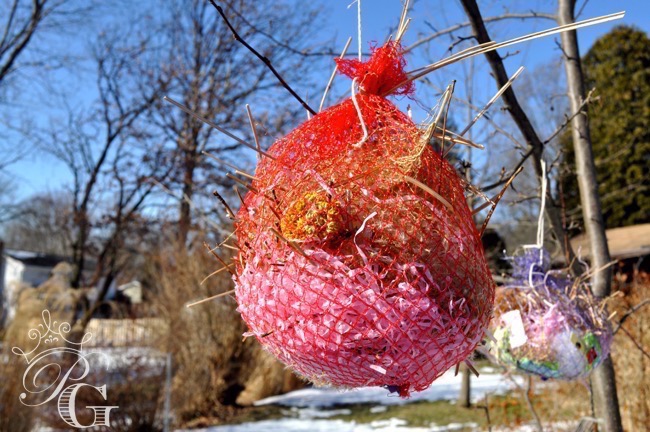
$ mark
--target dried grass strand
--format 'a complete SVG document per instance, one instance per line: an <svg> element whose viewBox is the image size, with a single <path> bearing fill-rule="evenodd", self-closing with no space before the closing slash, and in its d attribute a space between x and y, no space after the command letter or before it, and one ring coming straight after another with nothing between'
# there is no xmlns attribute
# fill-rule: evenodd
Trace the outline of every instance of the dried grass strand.
<svg viewBox="0 0 650 432"><path fill-rule="evenodd" d="M409 176L404 175L405 180L413 184L428 193L445 206L450 212L454 212L452 205L443 197L432 189L423 183L416 179Z"/></svg>
<svg viewBox="0 0 650 432"><path fill-rule="evenodd" d="M391 89L385 93L390 94L396 89L410 82L420 78L436 70L465 59L501 48L547 36L567 31L571 31L583 27L599 24L614 20L620 19L624 17L626 12L622 11L617 13L606 15L564 25L522 36L499 43L492 41L472 47L466 49L456 54L437 62L412 71L408 73L408 78Z"/></svg>
<svg viewBox="0 0 650 432"><path fill-rule="evenodd" d="M501 88L497 92L485 105L466 127L461 131L458 135L462 137L489 109L502 95L512 84L517 77L523 72L524 68L522 65ZM455 144L453 141L452 143L445 153L444 155L445 157L454 146Z"/></svg>
<svg viewBox="0 0 650 432"><path fill-rule="evenodd" d="M228 291L212 296L208 297L204 299L189 303L185 305L186 308L190 308L209 301L229 295L235 293L235 289Z"/></svg>
<svg viewBox="0 0 650 432"><path fill-rule="evenodd" d="M318 111L321 112L327 95L332 85L334 79L338 70L338 64L336 64L327 84L320 102ZM352 37L349 37L339 57L339 58L343 59L348 50L352 40Z"/></svg>

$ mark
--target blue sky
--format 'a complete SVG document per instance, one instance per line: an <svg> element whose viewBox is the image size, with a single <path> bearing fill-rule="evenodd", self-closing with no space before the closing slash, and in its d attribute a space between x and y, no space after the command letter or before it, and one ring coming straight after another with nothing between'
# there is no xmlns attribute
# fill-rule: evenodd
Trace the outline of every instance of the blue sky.
<svg viewBox="0 0 650 432"><path fill-rule="evenodd" d="M635 25L646 32L650 32L650 2L639 0L625 0L614 2L603 0L592 0L587 2L580 19L626 10L625 19L579 30L580 53L585 53L596 39L618 24ZM66 183L69 178L64 166L41 153L33 152L25 160L9 168L8 175L14 178L16 184L15 195L19 198L44 190L56 190ZM458 2L437 0L421 0L413 2L414 6L409 16L414 20L403 41L408 46L433 28L440 30L466 19ZM316 23L324 39L336 36L337 46L342 47L348 36L353 36L352 50L356 50L357 22L357 7L351 0L313 0L325 9L326 15L322 22ZM395 27L402 9L401 0L362 0L362 45L366 51L369 41L384 41L390 29ZM529 74L538 66L559 57L559 51L554 41L558 38L550 37L517 46L518 54L507 59L506 64L510 73L514 72L519 65L525 65ZM510 20L490 24L488 28L494 40L503 40L556 26L551 20ZM506 11L525 12L532 10L553 13L556 2L552 0L516 1L507 2L489 1L479 1L484 17L497 15ZM440 38L429 50L417 49L408 57L409 68L415 68L443 57L450 42L450 38ZM495 91L487 67L479 64L476 69L484 77L478 81L477 100ZM441 85L453 78L453 74L462 66L439 73ZM455 33L461 36L470 34L469 29ZM467 89L458 88L456 93L462 96ZM323 71L323 80L327 79L328 71ZM69 76L71 87L76 85ZM420 119L426 113L419 113ZM584 3L579 1L578 8Z"/></svg>
<svg viewBox="0 0 650 432"><path fill-rule="evenodd" d="M643 0L622 0L618 1L600 0L588 0L579 19L584 19L626 10L626 17L622 20L603 24L579 30L579 40L582 52L586 52L596 39L609 31L614 25L623 24L634 25L647 32L650 31L650 2ZM414 40L416 31L424 29L422 23L427 22L434 24L438 30L467 20L458 1L450 1L412 0L413 9L409 16L413 19L411 29L404 38L406 44ZM362 0L362 36L365 41L384 40L389 29L396 26L402 8L400 0ZM333 19L327 23L327 32L337 33L343 42L349 35L355 37L355 45L357 30L357 9L351 0L319 0L325 7L333 12ZM554 14L557 1L551 0L534 0L530 1L479 1L483 16L497 15L506 11L516 12L541 11ZM512 37L554 26L550 21L529 21L511 20L489 25L488 29L492 31L494 40L499 34ZM528 52L528 58L534 62L546 61L556 51L553 37L529 43L525 48ZM578 0L578 10L585 2ZM467 35L468 31L457 34ZM437 10L436 6L443 6Z"/></svg>

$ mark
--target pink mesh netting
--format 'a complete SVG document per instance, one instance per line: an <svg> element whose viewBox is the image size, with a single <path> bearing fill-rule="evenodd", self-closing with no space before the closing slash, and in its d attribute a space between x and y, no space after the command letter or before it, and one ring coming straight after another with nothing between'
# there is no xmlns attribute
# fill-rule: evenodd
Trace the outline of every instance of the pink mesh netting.
<svg viewBox="0 0 650 432"><path fill-rule="evenodd" d="M296 372L319 384L349 387L364 386L385 386L403 396L424 389L447 369L467 358L482 338L491 314L495 289L484 257L480 239L465 200L463 187L454 169L431 149L414 123L381 95L405 80L400 46L394 42L377 49L368 63L340 64L343 70L359 79L361 92L356 97L359 113L350 98L322 112L273 144L258 166L254 181L237 216L236 229L240 251L235 275L236 295L241 315L261 344ZM363 118L368 134L365 140L359 117ZM408 87L394 90L403 94L411 91Z"/></svg>

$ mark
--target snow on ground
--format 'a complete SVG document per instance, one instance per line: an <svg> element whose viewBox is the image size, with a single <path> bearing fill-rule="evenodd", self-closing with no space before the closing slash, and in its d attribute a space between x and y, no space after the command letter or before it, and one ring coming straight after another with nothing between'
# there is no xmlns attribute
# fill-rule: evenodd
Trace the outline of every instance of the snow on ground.
<svg viewBox="0 0 650 432"><path fill-rule="evenodd" d="M83 352L88 356L93 368L99 368L112 371L121 370L132 369L137 366L145 367L158 373L165 367L166 354L149 347L90 347Z"/></svg>
<svg viewBox="0 0 650 432"><path fill-rule="evenodd" d="M364 432L373 432L382 430L374 427L370 424L359 425L341 420L314 420L292 419L282 419L278 420L270 420L244 424L213 427L203 430L207 432L296 432L308 431L311 432L341 432L345 431ZM418 431L415 429L397 429L393 428L389 429L383 428L384 431L402 430L412 432Z"/></svg>
<svg viewBox="0 0 650 432"><path fill-rule="evenodd" d="M393 418L364 424L338 419L328 419L327 417L352 414L344 405L359 404L377 404L369 410L376 412L386 411L386 405L403 404L418 401L434 401L445 400L452 401L457 398L461 384L461 376L454 376L454 371L450 370L441 376L425 391L413 393L409 399L402 399L380 387L366 387L348 390L329 388L311 388L299 390L282 395L270 397L257 402L256 406L271 405L278 405L291 408L282 412L287 418L254 422L236 425L217 426L191 432L273 432L280 431L295 432L299 431L318 432L442 432L479 427L473 423L454 423L442 426L432 425L427 428L408 427L405 419ZM474 399L481 399L486 394L503 394L514 387L513 381L499 374L489 373L482 373L478 378L472 377L472 395ZM523 377L513 376L518 385L523 384Z"/></svg>
<svg viewBox="0 0 650 432"><path fill-rule="evenodd" d="M433 432L442 432L459 430L465 427L470 428L478 427L475 423L470 423L464 424L456 423L445 426L434 426L427 428L406 426L407 422L401 419L392 418L387 420L380 420L365 424L360 424L353 422L348 422L341 420L322 420L288 419L271 420L235 425L219 426L201 430L207 432L323 432ZM197 432L197 430L192 430L192 432Z"/></svg>
<svg viewBox="0 0 650 432"><path fill-rule="evenodd" d="M407 399L403 399L395 394L390 394L386 389L379 387L364 387L356 389L344 390L333 388L311 388L299 390L282 395L270 397L256 402L257 406L274 404L276 405L302 407L318 407L322 408L350 404L372 404L391 405L422 401L455 400L458 396L461 384L461 375L454 376L454 371L450 370L437 379L429 388L421 392L414 393ZM481 400L486 393L495 394L503 394L514 387L514 382L500 374L481 373L479 377L472 377L471 387L474 400ZM519 385L523 384L523 379L520 375L512 377Z"/></svg>

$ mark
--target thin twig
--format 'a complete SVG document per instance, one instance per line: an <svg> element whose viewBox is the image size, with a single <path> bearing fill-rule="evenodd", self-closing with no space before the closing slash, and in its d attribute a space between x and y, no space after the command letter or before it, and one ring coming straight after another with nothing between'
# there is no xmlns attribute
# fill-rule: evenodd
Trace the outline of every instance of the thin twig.
<svg viewBox="0 0 650 432"><path fill-rule="evenodd" d="M435 118L428 127L423 135L423 140L425 144L429 143L435 132L438 128L438 124L443 115L446 107L448 107L454 91L455 87L455 80L450 84L449 84L442 95L440 105L437 113ZM443 132L443 138L442 145L444 148L444 129Z"/></svg>
<svg viewBox="0 0 650 432"><path fill-rule="evenodd" d="M580 17L580 16L584 10L584 9L589 2L589 0L585 0L583 4L578 11L575 16L576 16L576 18Z"/></svg>
<svg viewBox="0 0 650 432"><path fill-rule="evenodd" d="M265 195L263 196L268 202L269 200L269 204L268 209L274 214L278 221L282 221L282 217L279 213L273 206L277 204L272 199Z"/></svg>
<svg viewBox="0 0 650 432"><path fill-rule="evenodd" d="M552 141L560 132L562 132L575 117L581 113L583 108L588 104L593 101L592 95L596 88L592 88L586 97L581 104L578 110L571 115L571 116L566 118L564 122L542 143L545 145Z"/></svg>
<svg viewBox="0 0 650 432"><path fill-rule="evenodd" d="M465 360L464 362L468 369L477 377L481 376L480 375L470 360Z"/></svg>
<svg viewBox="0 0 650 432"><path fill-rule="evenodd" d="M513 174L509 176L504 176L504 178L492 184L486 186L482 188L483 191L487 191L504 184L509 181L509 178L516 172L521 169L526 161L533 153L534 149L531 149L523 155L521 160L518 163L513 170Z"/></svg>
<svg viewBox="0 0 650 432"><path fill-rule="evenodd" d="M473 408L477 409L481 409L485 412L488 431L488 432L492 432L492 428L491 421L489 411L489 406L488 393L484 394L485 405L477 405Z"/></svg>
<svg viewBox="0 0 650 432"><path fill-rule="evenodd" d="M455 144L460 144L464 145L481 150L485 148L482 144L476 143L466 138L462 138L460 135L449 130L445 131L445 135L437 132L438 130L443 131L443 128L437 127L436 131L433 136L443 140L449 141Z"/></svg>
<svg viewBox="0 0 650 432"><path fill-rule="evenodd" d="M251 185L240 179L229 173L228 174L227 172L226 177L239 183L245 187L249 190L254 193L259 193L257 189Z"/></svg>
<svg viewBox="0 0 650 432"><path fill-rule="evenodd" d="M261 148L257 131L250 107L248 103L244 106L246 107L247 114L252 131L255 143L256 148L258 153L257 156L259 162L260 155L262 151Z"/></svg>
<svg viewBox="0 0 650 432"><path fill-rule="evenodd" d="M217 250L228 241L235 235L235 231L233 231L220 243L215 246L211 251L215 251Z"/></svg>
<svg viewBox="0 0 650 432"><path fill-rule="evenodd" d="M646 352L642 345L639 344L636 340L628 331L628 330L623 327L618 328L623 331L630 339L641 352L645 356L650 359L650 353Z"/></svg>
<svg viewBox="0 0 650 432"><path fill-rule="evenodd" d="M472 211L472 215L475 215L479 213L486 208L492 205L494 205L494 202L490 199L478 207L474 208Z"/></svg>
<svg viewBox="0 0 650 432"><path fill-rule="evenodd" d="M486 114L484 118L496 131L500 133L508 139L514 144L515 148L519 148L522 146L520 144L514 136L506 131L501 127L493 120ZM453 96L454 100L461 103L466 106L474 110L479 111L481 108L469 102L463 98ZM436 90L436 91L440 92L443 90L438 86L433 83L426 77L423 82Z"/></svg>
<svg viewBox="0 0 650 432"><path fill-rule="evenodd" d="M488 428L488 432L492 432L492 428L489 411L489 404L488 395L486 392L485 397L485 405L486 419Z"/></svg>
<svg viewBox="0 0 650 432"><path fill-rule="evenodd" d="M625 314L623 314L616 327L613 331L613 334L616 334L618 330L622 327L623 323L632 315L640 309L649 304L650 304L650 299L646 299L641 302L627 311Z"/></svg>
<svg viewBox="0 0 650 432"><path fill-rule="evenodd" d="M452 98L455 88L456 80L453 80L450 86L451 87L449 96L447 102L443 105L444 113L442 129L441 152L444 152L445 140L444 138L447 134L447 122L449 110L451 104Z"/></svg>
<svg viewBox="0 0 650 432"><path fill-rule="evenodd" d="M411 18L407 18L403 26L398 34L397 33L396 41L400 43L401 39L408 28L412 20Z"/></svg>
<svg viewBox="0 0 650 432"><path fill-rule="evenodd" d="M216 4L214 0L210 0L210 2L216 9L233 35L233 37L263 62L274 75L285 89L287 89L294 98L309 112L315 115L316 113L286 82L283 78L272 65L271 61L257 51L240 36L231 24L225 14L222 8Z"/></svg>
<svg viewBox="0 0 650 432"><path fill-rule="evenodd" d="M410 0L406 0L403 5L402 13L401 14L395 40L398 42L400 42L408 27L412 19L407 18L408 11L410 4Z"/></svg>
<svg viewBox="0 0 650 432"><path fill-rule="evenodd" d="M483 224L479 233L479 236L482 237L487 227L487 225L495 210L497 205L502 197L517 175L522 171L523 171L523 167L520 167L517 171L516 170L506 183L500 193L493 199L494 203Z"/></svg>
<svg viewBox="0 0 650 432"><path fill-rule="evenodd" d="M285 237L278 231L274 228L269 228L269 229L276 237L284 242L314 265L316 265L315 261L310 257L294 242L290 240Z"/></svg>
<svg viewBox="0 0 650 432"><path fill-rule="evenodd" d="M252 29L255 33L263 36L274 43L277 46L283 48L289 52L305 58L312 57L322 57L324 56L330 58L337 55L339 53L325 49L317 51L309 51L302 49L298 49L281 40L280 40L270 33L261 28L254 23L247 19L244 15L234 8L230 8L230 12L237 16L242 22Z"/></svg>
<svg viewBox="0 0 650 432"><path fill-rule="evenodd" d="M536 427L539 432L543 432L543 427L540 419L533 405L531 400L530 395L532 384L532 376L529 375L528 378L527 386L524 392L524 397L527 403L529 409L534 418Z"/></svg>
<svg viewBox="0 0 650 432"><path fill-rule="evenodd" d="M585 272L582 274L577 278L575 283L579 283L581 281L585 281L589 279L596 274L614 265L619 261L617 260L613 260L597 268L591 269L589 271Z"/></svg>
<svg viewBox="0 0 650 432"><path fill-rule="evenodd" d="M180 109L198 120L203 122L233 139L239 143L247 147L252 149L261 154L271 159L275 159L274 157L250 144L223 128L219 126L213 122L198 114L191 110L187 107L167 96L164 96L163 99L171 103Z"/></svg>
<svg viewBox="0 0 650 432"><path fill-rule="evenodd" d="M181 201L185 201L190 207L198 212L201 219L205 221L210 225L216 230L223 233L225 231L224 228L206 216L202 211L186 194L182 194L182 196L178 196L172 191L167 187L155 179L150 179L166 193L175 199Z"/></svg>
<svg viewBox="0 0 650 432"><path fill-rule="evenodd" d="M209 157L221 164L231 168L235 170L235 173L244 176L253 180L257 180L257 178L250 174L237 167L237 166L219 158L214 155L213 154L206 151L204 151L200 152L204 155Z"/></svg>
<svg viewBox="0 0 650 432"><path fill-rule="evenodd" d="M216 191L217 190L213 191L213 196L215 196L222 204L225 208L227 215L228 218L232 220L236 220L236 216L230 207L222 196Z"/></svg>
<svg viewBox="0 0 650 432"><path fill-rule="evenodd" d="M234 185L233 188L237 195L241 203L241 205L243 205L245 204L244 199L236 185Z"/></svg>
<svg viewBox="0 0 650 432"><path fill-rule="evenodd" d="M485 337L495 344L497 343L497 341L493 333L487 327L484 331L484 333Z"/></svg>
<svg viewBox="0 0 650 432"><path fill-rule="evenodd" d="M206 242L203 242L204 246L224 267L227 271L237 279L238 279L238 277L236 273L231 270L230 271L230 266L213 250L212 250Z"/></svg>
<svg viewBox="0 0 650 432"><path fill-rule="evenodd" d="M362 31L361 8L361 0L355 0L357 4L357 31L358 53L358 59L360 63L362 60Z"/></svg>

